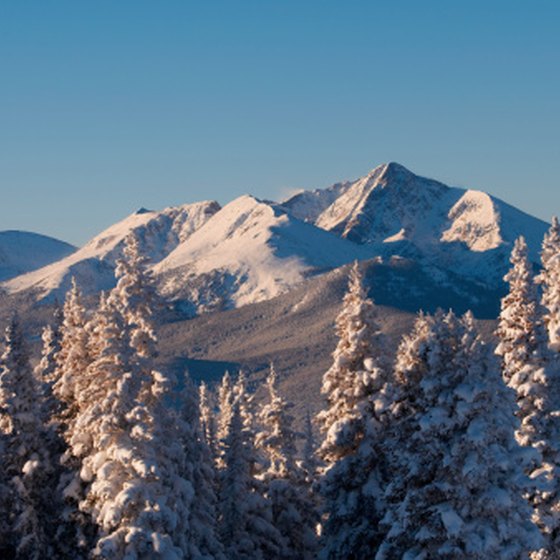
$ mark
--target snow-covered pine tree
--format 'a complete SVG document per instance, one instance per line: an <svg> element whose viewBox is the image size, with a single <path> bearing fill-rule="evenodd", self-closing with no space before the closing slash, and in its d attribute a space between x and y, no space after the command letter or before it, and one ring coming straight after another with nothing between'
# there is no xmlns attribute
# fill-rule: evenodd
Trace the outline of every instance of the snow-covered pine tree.
<svg viewBox="0 0 560 560"><path fill-rule="evenodd" d="M109 295L110 303L120 312L127 327L129 335L129 344L132 351L130 356L131 366L135 371L132 382L138 386L138 400L149 407L159 401L159 396L154 394L154 376L161 376L162 372L156 372L154 368L154 360L157 356L157 342L152 322L155 310L161 308L162 304L156 290L153 276L148 267L148 259L140 251L139 239L133 231L125 240L125 245L122 258L118 260L115 273L118 282Z"/></svg>
<svg viewBox="0 0 560 560"><path fill-rule="evenodd" d="M233 404L235 399L233 382L228 371L226 371L222 378L218 391L218 418L216 440L216 467L221 470L224 466L223 456L224 450L224 443L229 431L229 427L233 410Z"/></svg>
<svg viewBox="0 0 560 560"><path fill-rule="evenodd" d="M155 340L152 323L152 318L154 314L162 305L155 286L153 276L148 268L148 258L140 252L140 245L137 235L133 232L126 237L122 258L117 261L115 272L117 283L110 296L130 327L131 346L135 349L139 358L153 359L156 355Z"/></svg>
<svg viewBox="0 0 560 560"><path fill-rule="evenodd" d="M502 299L497 334L499 342L496 352L502 359L502 374L506 383L510 383L511 378L524 368L529 361L542 360L547 338L542 322L542 316L532 269L532 265L529 259L527 245L523 237L519 237L514 244L510 260L512 266L504 278L509 285L509 293Z"/></svg>
<svg viewBox="0 0 560 560"><path fill-rule="evenodd" d="M202 417L196 389L189 377L185 373L185 381L183 389L179 396L178 415L176 422L179 427L179 435L178 439L182 446L182 451L184 458L180 471L184 479L188 481L193 491L190 507L189 527L186 535L188 550L186 557L201 560L221 560L225 559L224 551L218 536L218 526L217 483L214 459L204 436L200 418Z"/></svg>
<svg viewBox="0 0 560 560"><path fill-rule="evenodd" d="M61 424L61 430L65 438L70 437L73 422L77 413L77 392L76 383L84 374L91 361L89 346L89 320L86 309L82 300L82 294L73 277L71 287L66 296L63 308L63 320L60 328L61 336L60 350L55 355L56 367L51 375L52 391L57 403L55 413L54 420Z"/></svg>
<svg viewBox="0 0 560 560"><path fill-rule="evenodd" d="M200 420L201 433L208 447L211 456L214 461L216 460L218 448L217 443L217 429L216 416L214 402L214 395L208 387L206 383L202 382L199 387L199 398Z"/></svg>
<svg viewBox="0 0 560 560"><path fill-rule="evenodd" d="M502 301L502 309L497 335L500 341L497 352L501 354L504 378L516 394L518 408L516 413L520 421L516 436L519 443L536 451L527 470L534 482L533 487L527 489L534 511L534 517L545 538L544 548L534 557L547 558L560 546L560 406L560 365L557 355L548 348L548 338L529 261L526 246L520 237L514 248L511 259L512 266L505 278L509 283L509 293ZM543 269L540 280L543 286L543 301L547 309L548 326L554 331L555 309L554 292L559 289L553 285L557 267L554 255L558 248L558 223L553 219L553 224L543 243Z"/></svg>
<svg viewBox="0 0 560 560"><path fill-rule="evenodd" d="M5 451L4 447L5 441L5 436L4 432L0 430L0 558L13 558L14 554L13 544L14 539L11 531L12 513L12 507L13 503L11 493L11 489L9 483L9 479L5 472L4 463Z"/></svg>
<svg viewBox="0 0 560 560"><path fill-rule="evenodd" d="M557 217L553 217L551 227L545 235L543 240L541 256L542 270L537 279L542 287L542 297L541 302L545 310L544 320L548 331L549 342L553 350L560 353L560 226Z"/></svg>
<svg viewBox="0 0 560 560"><path fill-rule="evenodd" d="M308 484L312 485L315 481L319 464L317 456L317 448L312 419L310 412L306 411L303 435L304 443L302 451L302 456L300 461L300 465L305 474Z"/></svg>
<svg viewBox="0 0 560 560"><path fill-rule="evenodd" d="M66 455L67 447L64 437L71 437L60 426L63 414L68 412L54 394L53 386L59 377L60 369L59 355L63 348L63 330L64 312L57 304L53 313L52 322L43 329L42 336L43 347L40 361L34 371L35 376L42 387L42 404L41 419L45 429L45 444L49 451L53 468L53 484L56 488L52 494L51 500L55 530L53 537L53 557L76 560L80 557L79 542L82 542L82 553L85 543L81 533L88 522L79 514L76 503L64 497L64 491L77 473L78 465L76 461L69 461ZM76 414L77 410L74 402L72 408ZM70 417L66 415L66 421L70 422ZM70 340L67 336L66 343Z"/></svg>
<svg viewBox="0 0 560 560"><path fill-rule="evenodd" d="M398 352L396 365L397 397L393 406L392 429L385 446L392 457L390 466L393 479L387 491L388 512L382 523L387 533L376 556L377 560L400 558L445 558L485 560L489 558L522 559L540 545L540 535L531 521L531 509L521 495L525 484L523 473L526 456L514 440L515 423L513 393L504 386L491 353L475 333L472 317L468 315L460 322L452 313L438 312L435 317L419 316L412 333L404 338Z"/></svg>
<svg viewBox="0 0 560 560"><path fill-rule="evenodd" d="M52 400L52 386L56 380L57 356L62 347L62 334L61 330L64 318L62 309L58 306L56 306L53 314L51 323L44 327L42 334L42 349L41 358L34 371L36 378L42 386L46 401Z"/></svg>
<svg viewBox="0 0 560 560"><path fill-rule="evenodd" d="M164 437L162 431L170 427L162 400L168 389L168 378L154 372L150 399L139 400L140 387L136 380L135 354L130 344L130 327L111 297L103 297L92 327L92 338L95 342L95 359L88 368L79 395L79 410L70 441L73 455L81 460L80 479L87 485L79 508L90 516L98 528L94 558L183 558L182 542L186 531L188 486L177 474L170 444L172 436ZM158 421L168 424L165 429Z"/></svg>
<svg viewBox="0 0 560 560"><path fill-rule="evenodd" d="M45 432L41 419L41 394L30 366L22 332L14 315L5 331L4 342L5 348L0 360L0 425L3 443L2 468L4 483L8 492L8 501L3 504L1 515L11 528L11 541L16 559L35 560L52 557L51 539L53 513L51 509L52 501L47 494L51 488L53 471L50 454L46 444Z"/></svg>
<svg viewBox="0 0 560 560"><path fill-rule="evenodd" d="M197 546L192 537L192 529L195 525L190 510L194 481L184 478L189 471L186 465L193 457L185 459L184 439L177 431L176 418L167 408L173 379L153 368L157 342L151 322L155 290L144 259L139 253L137 238L131 236L127 239L123 258L117 264L117 284L107 298L102 298L100 309L92 325L91 347L94 359L84 377L78 418L72 439L73 453L82 460L81 478L88 483L86 495L80 504L81 509L91 515L99 530L94 556L102 558L124 557L153 558L174 558L191 557Z"/></svg>
<svg viewBox="0 0 560 560"><path fill-rule="evenodd" d="M267 381L270 401L262 407L259 414L262 430L256 435L256 446L263 451L267 459L268 468L258 477L263 481L265 494L270 503L273 525L282 535L282 547L277 558L310 560L315 557L317 542L315 529L319 520L311 496L311 488L304 471L296 460L296 441L303 436L294 430L293 424L294 420L289 411L294 406L280 396L277 389L277 376L272 363Z"/></svg>
<svg viewBox="0 0 560 560"><path fill-rule="evenodd" d="M245 372L242 369L238 374L237 378L233 386L233 399L239 403L239 407L245 430L253 435L253 440L254 442L255 428L254 401L254 395L249 391L248 384L248 380Z"/></svg>
<svg viewBox="0 0 560 560"><path fill-rule="evenodd" d="M384 512L382 500L384 481L383 458L379 452L384 430L384 413L389 402L390 391L374 304L367 296L357 262L351 270L348 290L344 298L342 310L336 319L336 329L339 340L333 356L333 364L323 377L322 393L326 395L328 407L317 416L325 439L317 452L325 464L319 484L319 493L323 500L324 512L321 558L328 559L369 557L381 538L378 529L378 523Z"/></svg>
<svg viewBox="0 0 560 560"><path fill-rule="evenodd" d="M220 516L219 530L222 542L225 548L226 556L229 560L262 560L279 557L281 546L281 537L278 531L272 524L272 516L270 506L262 494L262 484L255 478L257 461L253 432L245 427L241 411L241 399L237 398L233 403L226 436L223 443L223 457L224 467L220 472L220 492L219 496Z"/></svg>

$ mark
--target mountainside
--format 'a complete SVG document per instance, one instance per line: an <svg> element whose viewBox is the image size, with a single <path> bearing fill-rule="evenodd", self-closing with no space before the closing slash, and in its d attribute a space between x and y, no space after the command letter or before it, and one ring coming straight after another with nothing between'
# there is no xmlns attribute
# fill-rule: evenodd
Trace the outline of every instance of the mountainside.
<svg viewBox="0 0 560 560"><path fill-rule="evenodd" d="M303 190L294 195L280 204L294 216L303 221L315 223L320 215L351 187L353 183L349 181L345 181L324 189L317 189L310 191Z"/></svg>
<svg viewBox="0 0 560 560"><path fill-rule="evenodd" d="M141 210L103 232L74 253L47 266L4 282L2 286L8 294L32 294L34 298L61 297L73 275L89 294L112 286L115 259L120 255L125 237L133 230L138 235L141 246L153 264L153 272L163 294L178 301L178 307L192 315L209 310L233 308L268 299L289 291L311 276L320 275L355 260L377 259L385 264L399 263L470 301L483 300L487 308L496 309L513 241L520 235L525 235L533 261L537 262L546 223L528 215L481 191L460 189L418 176L395 162L379 166L361 179L338 183L329 188L300 192L280 204L259 200L246 194L221 208L217 202L201 202L155 212ZM414 279L404 290L416 290ZM486 300L490 292L496 301L490 305Z"/></svg>
<svg viewBox="0 0 560 560"><path fill-rule="evenodd" d="M234 373L241 369L246 372L253 387L264 389L264 382L271 360L279 374L282 390L296 405L296 416L303 420L306 410L316 412L323 401L320 391L321 378L332 362L331 354L337 343L334 326L348 282L349 265L330 272L310 278L291 291L268 300L235 309L206 313L188 320L178 319L161 326L159 346L161 365L180 375L187 369L194 380L218 381L226 370ZM362 263L370 295L379 307L378 315L388 344L386 349L388 356L395 350L402 334L410 329L418 308L433 313L438 305L462 313L471 307L478 318L496 317L496 294L482 290L478 292L478 299L470 299L467 294L474 288L458 278L456 284L445 287L414 264L399 261L385 264L372 259ZM494 321L482 321L478 323L485 336L494 329Z"/></svg>
<svg viewBox="0 0 560 560"><path fill-rule="evenodd" d="M20 231L1 231L0 236L0 282L42 267L53 262L58 261L74 252L77 248L67 243L47 236L30 232Z"/></svg>
<svg viewBox="0 0 560 560"><path fill-rule="evenodd" d="M158 262L206 222L220 207L218 203L213 201L206 201L167 209L157 212L142 209L107 229L91 240L85 246L63 259L33 272L15 278L2 285L11 294L32 289L39 299L48 296L62 296L69 286L72 277L75 277L86 293L91 293L110 288L114 282L114 268L115 262L121 254L126 236L132 232L136 233L145 254L154 262Z"/></svg>
<svg viewBox="0 0 560 560"><path fill-rule="evenodd" d="M483 192L450 187L433 180L419 177L397 163L389 163L378 167L364 177L348 185L334 201L315 217L314 222L317 226L358 244L370 246L373 253L385 256L396 255L407 256L488 284L498 283L505 272L512 245L517 236L524 235L530 248L533 261L537 261L541 242L548 225L544 222L526 214ZM300 199L293 197L284 203L287 208L295 207L300 211Z"/></svg>
<svg viewBox="0 0 560 560"><path fill-rule="evenodd" d="M366 258L368 253L358 246L296 218L277 205L261 201L251 196L242 196L221 209L186 241L182 243L154 268L155 276L161 279L162 291L173 297L186 297L198 307L208 308L237 307L271 298L292 288L308 276L336 268L353 260Z"/></svg>

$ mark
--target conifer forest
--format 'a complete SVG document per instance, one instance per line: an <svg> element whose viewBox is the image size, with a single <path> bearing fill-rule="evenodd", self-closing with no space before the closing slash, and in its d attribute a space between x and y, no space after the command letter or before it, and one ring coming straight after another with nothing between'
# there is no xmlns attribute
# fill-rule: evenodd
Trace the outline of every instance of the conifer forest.
<svg viewBox="0 0 560 560"><path fill-rule="evenodd" d="M244 373L224 375L219 383L197 383L156 367L158 335L155 317L165 301L156 290L136 236L130 235L116 269L116 284L91 306L75 281L42 334L42 353L33 368L28 343L16 313L4 329L0 362L0 558L22 560L153 560L300 560L560 559L560 225L555 218L543 241L540 268L534 271L523 236L515 242L506 279L508 287L493 336L483 336L473 315L444 310L417 314L412 330L404 335L395 354L387 350L376 307L358 261L350 269L348 285L335 325L337 340L330 367L322 377L323 410L295 423L293 407L280 390L273 363L266 384L266 398L257 401Z"/></svg>

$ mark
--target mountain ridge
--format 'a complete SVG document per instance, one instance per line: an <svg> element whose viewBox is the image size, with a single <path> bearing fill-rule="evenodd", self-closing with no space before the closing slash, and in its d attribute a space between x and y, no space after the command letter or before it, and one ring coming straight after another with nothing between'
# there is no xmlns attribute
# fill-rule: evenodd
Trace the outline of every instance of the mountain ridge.
<svg viewBox="0 0 560 560"><path fill-rule="evenodd" d="M338 183L326 188L300 192L280 203L262 200L250 195L241 196L222 207L212 200L154 211L143 208L97 235L83 247L64 259L2 283L2 288L10 294L31 292L37 300L62 296L74 275L89 293L112 287L114 262L119 257L125 237L133 230L139 238L141 249L152 262L152 269L160 289L168 298L186 301L192 313L242 306L271 298L291 290L307 278L333 270L354 260L378 259L387 263L396 258L408 260L447 286L464 277L473 286L499 291L513 242L518 235L526 236L535 264L547 224L482 191L448 186L436 180L420 177L398 163L392 162L376 167L362 178Z"/></svg>

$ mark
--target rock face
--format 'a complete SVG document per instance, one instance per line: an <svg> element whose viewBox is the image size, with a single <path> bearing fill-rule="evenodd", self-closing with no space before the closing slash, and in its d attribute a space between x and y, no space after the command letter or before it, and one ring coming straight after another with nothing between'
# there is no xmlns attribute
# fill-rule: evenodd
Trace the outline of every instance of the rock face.
<svg viewBox="0 0 560 560"><path fill-rule="evenodd" d="M127 233L135 231L147 256L153 261L153 271L163 293L173 299L182 300L191 313L238 307L272 298L289 291L306 279L338 268L354 260L373 259L396 266L407 266L441 286L474 301L479 290L499 292L513 242L517 236L524 235L531 250L532 259L536 262L546 223L528 215L483 192L456 188L418 176L397 163L389 163L377 167L361 179L336 184L326 189L301 192L279 204L244 195L221 208L216 202L202 202L153 212L142 209L98 235L82 248L54 263L4 282L1 287L10 294L28 292L38 299L63 295L73 275L90 294L113 285L113 270ZM402 286L403 290L415 290L413 277L411 286Z"/></svg>
<svg viewBox="0 0 560 560"><path fill-rule="evenodd" d="M355 182L336 200L320 214L316 221L318 226L360 244L396 241L403 239L414 240L438 232L433 232L433 226L445 219L445 209L454 198L454 190L438 182L417 177L402 166L394 163L389 163L376 168L363 178Z"/></svg>

